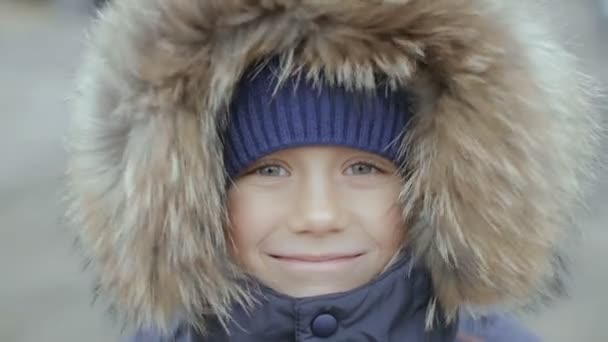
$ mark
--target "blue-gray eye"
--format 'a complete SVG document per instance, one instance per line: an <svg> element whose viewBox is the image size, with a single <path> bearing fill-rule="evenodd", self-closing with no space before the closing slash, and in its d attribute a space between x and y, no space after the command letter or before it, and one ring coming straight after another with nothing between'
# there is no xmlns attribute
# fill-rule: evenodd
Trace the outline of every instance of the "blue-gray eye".
<svg viewBox="0 0 608 342"><path fill-rule="evenodd" d="M380 170L373 165L366 163L358 163L351 165L347 170L346 175L363 175L374 174L378 172Z"/></svg>
<svg viewBox="0 0 608 342"><path fill-rule="evenodd" d="M262 176L271 177L281 176L285 176L289 174L287 170L284 168L280 166L276 165L269 165L267 166L263 166L255 170L255 174Z"/></svg>

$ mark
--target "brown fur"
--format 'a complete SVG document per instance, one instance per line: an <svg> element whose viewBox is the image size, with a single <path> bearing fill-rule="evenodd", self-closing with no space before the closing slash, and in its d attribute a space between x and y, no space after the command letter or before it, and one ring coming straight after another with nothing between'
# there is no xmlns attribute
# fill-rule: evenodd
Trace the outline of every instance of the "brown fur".
<svg viewBox="0 0 608 342"><path fill-rule="evenodd" d="M555 276L551 261L560 240L569 229L569 216L580 195L582 177L594 150L595 126L584 78L574 71L571 58L553 43L536 16L531 7L517 8L513 1L472 0L121 0L108 7L94 27L81 77L71 137L70 188L71 215L80 229L80 238L99 275L99 288L135 325L156 325L165 329L176 316L204 329L204 315L213 314L228 319L230 302L250 303L249 292L239 284L242 276L228 253L221 132L234 85L249 65L274 53L281 56L285 76L301 71L311 78L357 88L375 88L375 73L387 74L391 85L405 88L417 94L416 116L401 144L409 157L402 192L405 219L410 223L410 244L432 273L436 295L443 309L450 315L463 306L523 303L543 288L543 280Z"/></svg>

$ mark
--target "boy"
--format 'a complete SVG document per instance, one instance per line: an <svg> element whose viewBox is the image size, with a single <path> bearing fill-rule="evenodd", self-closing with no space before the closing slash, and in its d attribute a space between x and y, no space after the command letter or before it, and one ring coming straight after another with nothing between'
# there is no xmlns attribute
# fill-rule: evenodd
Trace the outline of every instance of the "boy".
<svg viewBox="0 0 608 342"><path fill-rule="evenodd" d="M100 289L126 318L140 329L136 341L484 341L531 341L535 338L499 315L484 319L486 325L458 314L464 310L525 304L557 274L552 262L581 188L579 180L593 151L593 120L578 77L566 55L549 41L543 30L519 16L534 12L493 1L472 0L348 1L294 1L123 0L109 5L95 29L77 103L70 169L73 216L83 228L80 238L96 263Z"/></svg>

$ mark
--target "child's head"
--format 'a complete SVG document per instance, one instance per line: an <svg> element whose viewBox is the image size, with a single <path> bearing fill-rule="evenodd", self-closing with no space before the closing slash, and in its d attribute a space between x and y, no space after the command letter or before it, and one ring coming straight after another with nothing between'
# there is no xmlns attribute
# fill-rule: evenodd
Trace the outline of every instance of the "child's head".
<svg viewBox="0 0 608 342"><path fill-rule="evenodd" d="M365 284L382 271L401 248L405 231L399 203L400 178L398 168L400 138L409 116L409 109L402 93L378 90L372 93L349 91L336 86L314 87L304 79L291 78L277 89L272 67L267 66L251 77L245 77L239 85L232 108L232 119L227 133L225 157L228 172L232 179L228 196L228 206L236 256L244 268L264 284L280 292L297 297L310 296L345 291Z"/></svg>

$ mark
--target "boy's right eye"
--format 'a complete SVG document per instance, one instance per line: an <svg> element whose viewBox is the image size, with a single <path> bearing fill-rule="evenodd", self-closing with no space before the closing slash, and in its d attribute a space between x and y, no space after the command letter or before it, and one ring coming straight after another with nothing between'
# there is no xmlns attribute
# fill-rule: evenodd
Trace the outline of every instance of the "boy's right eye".
<svg viewBox="0 0 608 342"><path fill-rule="evenodd" d="M277 165L264 165L266 166L261 166L257 168L250 173L254 174L267 177L282 177L289 176L289 172L284 167Z"/></svg>

